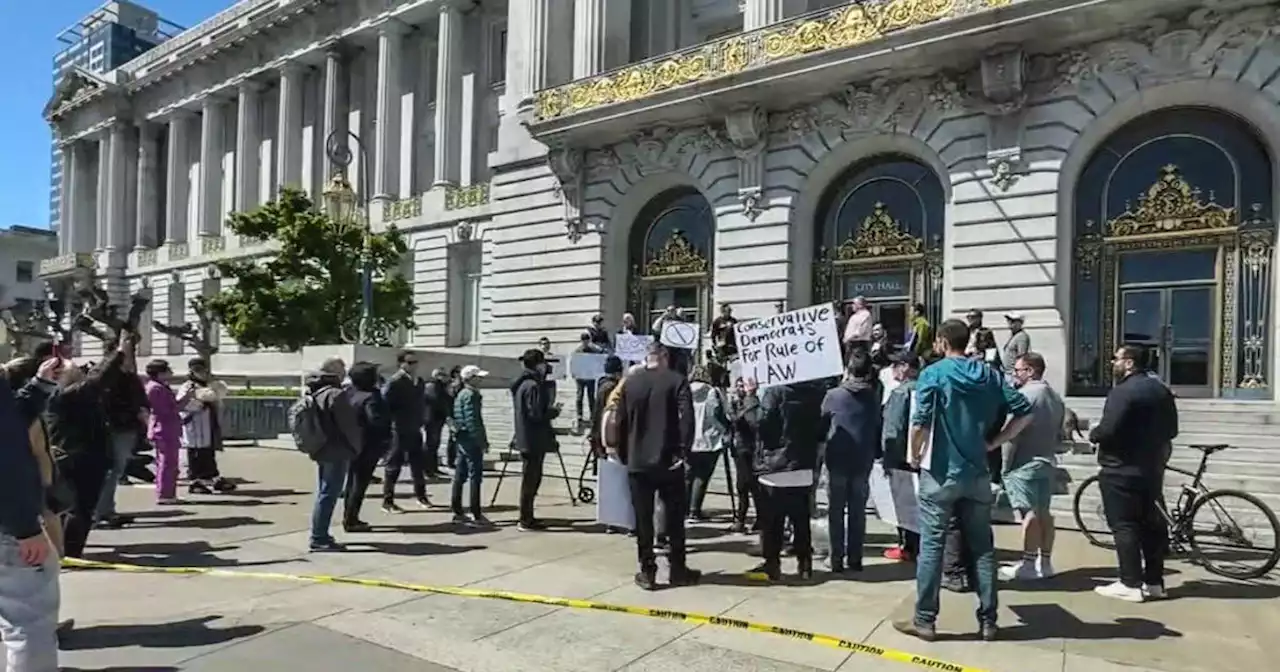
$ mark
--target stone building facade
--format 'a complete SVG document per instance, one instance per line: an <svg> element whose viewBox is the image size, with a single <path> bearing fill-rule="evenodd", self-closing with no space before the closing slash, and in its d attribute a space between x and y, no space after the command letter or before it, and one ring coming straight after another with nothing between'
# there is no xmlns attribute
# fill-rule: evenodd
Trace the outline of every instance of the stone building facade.
<svg viewBox="0 0 1280 672"><path fill-rule="evenodd" d="M922 303L934 321L980 307L1000 333L1002 312L1020 311L1055 384L1075 395L1105 392L1112 346L1126 341L1146 345L1156 372L1186 395L1269 399L1277 375L1274 262L1280 120L1280 13L1274 0L890 0L866 3L793 0L523 0L519 2L293 2L240 2L222 28L202 25L110 76L55 99L51 115L75 164L73 190L87 195L72 208L63 254L96 254L99 272L122 287L142 280L189 295L216 284L205 272L210 255L269 254L271 244L227 240L218 227L225 212L259 202L281 183L316 189L327 171L317 144L331 128L359 129L369 153L378 225L393 222L411 233L419 328L406 339L417 346L510 355L544 335L567 347L597 312L613 325L628 310L640 321L671 303L693 310L704 324L720 302L747 318L816 302L868 296L890 332L900 327L910 304ZM184 138L185 163L167 150L173 137ZM219 162L221 171L201 171L203 156ZM181 304L156 300L157 314ZM166 179L134 180L155 170Z"/></svg>

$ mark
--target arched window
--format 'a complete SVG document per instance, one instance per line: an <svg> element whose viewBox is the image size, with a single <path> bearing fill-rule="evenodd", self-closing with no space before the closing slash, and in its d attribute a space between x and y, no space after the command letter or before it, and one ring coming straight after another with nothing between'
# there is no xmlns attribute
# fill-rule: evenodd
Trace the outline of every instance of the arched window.
<svg viewBox="0 0 1280 672"><path fill-rule="evenodd" d="M631 231L629 250L631 310L635 315L639 327L644 330L669 306L675 306L683 310L687 320L702 323L707 317L711 302L710 291L715 229L715 218L710 204L700 192L692 188L678 188L660 194L643 209Z"/></svg>
<svg viewBox="0 0 1280 672"><path fill-rule="evenodd" d="M1271 259L1274 240L1271 159L1249 125L1227 113L1201 108L1173 108L1139 118L1118 130L1090 158L1080 175L1074 197L1072 345L1071 350L1072 393L1103 394L1110 383L1109 362L1114 348L1126 344L1142 346L1148 367L1184 396L1259 396L1270 388Z"/></svg>
<svg viewBox="0 0 1280 672"><path fill-rule="evenodd" d="M814 302L833 301L847 302L860 295L870 300L876 320L883 325L895 342L904 342L914 303L925 304L927 319L936 324L941 312L942 272L942 245L945 226L945 197L942 185L934 170L914 159L900 155L882 155L854 165L831 186L820 202L814 237L820 242L814 268Z"/></svg>

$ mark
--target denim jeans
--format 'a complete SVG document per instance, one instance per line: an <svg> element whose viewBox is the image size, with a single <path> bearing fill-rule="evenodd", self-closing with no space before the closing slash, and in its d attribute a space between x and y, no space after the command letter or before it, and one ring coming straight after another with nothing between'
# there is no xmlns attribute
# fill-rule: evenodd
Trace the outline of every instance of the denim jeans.
<svg viewBox="0 0 1280 672"><path fill-rule="evenodd" d="M451 506L453 513L462 514L462 496L465 483L470 482L469 508L472 515L478 515L482 514L481 497L481 490L484 454L482 450L466 446L460 445L457 450L456 462L452 477Z"/></svg>
<svg viewBox="0 0 1280 672"><path fill-rule="evenodd" d="M310 543L315 544L329 542L334 539L329 531L331 522L337 503L342 492L350 462L345 461L321 462L317 463L318 473L318 485L311 520Z"/></svg>
<svg viewBox="0 0 1280 672"><path fill-rule="evenodd" d="M869 496L869 474L861 473L846 474L833 471L828 474L827 492L828 498L828 520L832 563L844 562L846 566L861 567L866 533L866 507Z"/></svg>
<svg viewBox="0 0 1280 672"><path fill-rule="evenodd" d="M117 513L115 503L117 491L120 479L126 472L128 462L132 458L139 434L135 431L110 430L110 445L111 451L109 467L97 503L96 514L99 519L112 517Z"/></svg>
<svg viewBox="0 0 1280 672"><path fill-rule="evenodd" d="M11 672L54 672L58 669L58 646L56 632L60 596L58 583L59 565L58 555L51 550L45 564L39 567L32 567L23 562L18 553L18 541L10 536L0 532L0 633L6 652L6 671Z"/></svg>
<svg viewBox="0 0 1280 672"><path fill-rule="evenodd" d="M980 623L995 624L997 613L996 565L991 520L991 510L994 499L989 476L985 474L969 476L958 479L948 478L940 484L928 470L922 470L919 477L919 505L920 549L917 561L917 593L915 620L917 624L933 625L938 617L944 546L948 523L954 515L959 524L968 556L972 558L976 592L980 603L977 616Z"/></svg>

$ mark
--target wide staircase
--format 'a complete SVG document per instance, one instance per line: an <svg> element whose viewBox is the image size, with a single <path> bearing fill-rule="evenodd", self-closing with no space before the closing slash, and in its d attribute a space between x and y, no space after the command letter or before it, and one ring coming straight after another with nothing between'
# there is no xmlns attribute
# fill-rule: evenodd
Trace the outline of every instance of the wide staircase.
<svg viewBox="0 0 1280 672"><path fill-rule="evenodd" d="M1209 444L1228 444L1231 448L1211 455L1203 483L1210 489L1229 489L1242 490L1258 497L1274 511L1280 512L1280 405L1270 402L1180 399L1178 403L1180 432L1174 443L1171 467L1194 473L1204 453L1190 446ZM1087 453L1088 444L1077 444L1077 452L1061 456L1062 466L1072 475L1071 495L1054 497L1053 506L1058 526L1076 527L1072 512L1072 502L1076 489L1083 480L1098 471L1096 456ZM1082 419L1087 419L1092 427L1101 418L1102 398L1067 398L1067 405ZM1091 495L1082 502L1082 516L1090 529L1099 529L1101 508L1096 489L1091 489ZM1183 484L1190 481L1190 477L1169 470L1166 475L1165 489L1167 499L1171 505L1175 502ZM1248 526L1255 521L1239 521Z"/></svg>

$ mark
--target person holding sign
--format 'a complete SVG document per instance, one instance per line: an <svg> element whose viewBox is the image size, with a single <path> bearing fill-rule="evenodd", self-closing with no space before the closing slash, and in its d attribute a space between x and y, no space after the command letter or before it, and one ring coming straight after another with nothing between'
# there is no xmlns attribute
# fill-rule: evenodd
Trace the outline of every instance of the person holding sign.
<svg viewBox="0 0 1280 672"><path fill-rule="evenodd" d="M830 426L826 435L825 461L829 476L827 489L829 506L828 517L831 551L828 562L832 573L860 572L866 531L865 510L870 491L869 480L873 465L880 452L879 438L881 430L880 396L871 356L864 351L854 351L851 356L843 383L827 392L822 402L822 412Z"/></svg>

